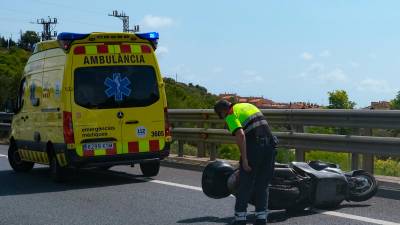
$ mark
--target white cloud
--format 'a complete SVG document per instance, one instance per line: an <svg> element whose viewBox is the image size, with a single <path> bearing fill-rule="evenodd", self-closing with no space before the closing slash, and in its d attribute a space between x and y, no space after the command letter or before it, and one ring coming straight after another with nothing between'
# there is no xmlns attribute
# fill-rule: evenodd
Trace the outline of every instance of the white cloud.
<svg viewBox="0 0 400 225"><path fill-rule="evenodd" d="M264 78L262 76L258 75L257 75L253 77L251 77L248 79L245 80L248 81L250 83L256 82L260 82L264 81Z"/></svg>
<svg viewBox="0 0 400 225"><path fill-rule="evenodd" d="M321 57L330 57L331 55L330 51L329 50L325 50L319 54Z"/></svg>
<svg viewBox="0 0 400 225"><path fill-rule="evenodd" d="M314 58L312 54L308 52L303 52L300 56L302 59L308 61L313 59Z"/></svg>
<svg viewBox="0 0 400 225"><path fill-rule="evenodd" d="M294 77L296 77L307 80L315 81L319 81L324 83L331 82L346 82L349 80L348 77L343 70L339 67L332 69L327 68L324 64L316 62L311 64L307 67L305 71L296 76Z"/></svg>
<svg viewBox="0 0 400 225"><path fill-rule="evenodd" d="M387 80L381 80L369 78L367 78L363 80L358 84L357 89L360 91L370 92L381 93L390 93L395 91L395 89L391 87Z"/></svg>
<svg viewBox="0 0 400 225"><path fill-rule="evenodd" d="M216 67L212 69L212 73L220 73L224 71L225 70L221 67Z"/></svg>
<svg viewBox="0 0 400 225"><path fill-rule="evenodd" d="M242 75L244 78L245 79L239 82L241 84L248 84L246 85L255 84L259 84L263 82L264 81L264 77L260 75L259 75L258 71L253 70L249 69L247 69L242 71Z"/></svg>
<svg viewBox="0 0 400 225"><path fill-rule="evenodd" d="M321 74L317 77L323 81L332 82L346 82L348 79L347 75L343 72L343 70L339 68L335 68L335 69L329 72Z"/></svg>
<svg viewBox="0 0 400 225"><path fill-rule="evenodd" d="M172 68L173 73L172 73L174 77L177 77L178 81L179 82L194 83L198 83L198 78L196 74L192 72L191 68L184 64L179 64Z"/></svg>
<svg viewBox="0 0 400 225"><path fill-rule="evenodd" d="M168 17L163 17L150 15L146 15L142 20L141 24L145 27L148 28L154 28L156 29L166 27L170 27L174 23L173 19L172 19Z"/></svg>
<svg viewBox="0 0 400 225"><path fill-rule="evenodd" d="M257 73L257 71L251 70L243 70L242 72L244 76L248 77L251 76L255 76Z"/></svg>
<svg viewBox="0 0 400 225"><path fill-rule="evenodd" d="M359 68L360 66L361 65L357 62L353 61L350 62L351 67L355 68Z"/></svg>
<svg viewBox="0 0 400 225"><path fill-rule="evenodd" d="M315 77L317 75L322 73L325 69L325 65L321 63L312 63L312 64L308 66L304 72L300 73L297 77L305 78L310 77Z"/></svg>
<svg viewBox="0 0 400 225"><path fill-rule="evenodd" d="M156 50L157 57L158 56L162 56L168 53L169 51L169 49L167 47L163 46L158 46Z"/></svg>

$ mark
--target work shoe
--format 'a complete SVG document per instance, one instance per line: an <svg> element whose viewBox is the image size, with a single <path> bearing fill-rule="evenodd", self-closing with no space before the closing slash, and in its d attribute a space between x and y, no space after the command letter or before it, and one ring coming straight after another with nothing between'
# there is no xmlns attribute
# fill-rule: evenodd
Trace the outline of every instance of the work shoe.
<svg viewBox="0 0 400 225"><path fill-rule="evenodd" d="M256 219L254 225L266 225L267 223L268 222L264 219Z"/></svg>

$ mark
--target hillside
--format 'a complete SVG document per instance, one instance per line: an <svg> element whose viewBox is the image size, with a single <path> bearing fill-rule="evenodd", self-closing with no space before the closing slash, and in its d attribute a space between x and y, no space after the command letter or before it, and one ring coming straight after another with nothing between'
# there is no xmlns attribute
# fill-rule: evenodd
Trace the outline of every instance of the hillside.
<svg viewBox="0 0 400 225"><path fill-rule="evenodd" d="M212 94L208 93L206 88L198 85L194 85L191 83L188 84L176 82L170 78L164 78L166 92L168 104L168 108L213 108L214 103L217 99L217 96Z"/></svg>

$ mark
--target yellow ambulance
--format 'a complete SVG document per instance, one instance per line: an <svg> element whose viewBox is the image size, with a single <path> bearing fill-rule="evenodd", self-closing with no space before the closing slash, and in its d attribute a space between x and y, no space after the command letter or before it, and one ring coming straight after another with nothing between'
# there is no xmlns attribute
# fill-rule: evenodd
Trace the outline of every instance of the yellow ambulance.
<svg viewBox="0 0 400 225"><path fill-rule="evenodd" d="M158 174L161 160L168 156L171 137L167 116L167 104L164 84L155 55L159 34L155 32L138 34L124 33L91 33L87 34L67 33L58 34L57 40L44 41L37 44L25 67L12 124L8 157L10 164L15 171L22 172L31 170L35 163L49 165L53 180L62 180L68 167L78 168L91 167L108 168L115 165L133 165L139 162L142 173L146 176L154 176Z"/></svg>

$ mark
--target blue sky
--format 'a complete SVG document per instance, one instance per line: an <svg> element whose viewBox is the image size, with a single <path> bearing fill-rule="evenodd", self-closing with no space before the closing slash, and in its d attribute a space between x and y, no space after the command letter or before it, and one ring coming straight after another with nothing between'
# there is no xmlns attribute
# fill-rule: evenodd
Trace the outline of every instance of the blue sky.
<svg viewBox="0 0 400 225"><path fill-rule="evenodd" d="M59 23L55 29L60 32L122 31L122 22L106 15L114 10L121 10L130 16L131 26L138 23L143 31L157 31L161 34L157 52L161 69L164 76L173 77L178 74L178 81L203 85L212 93L232 92L244 96L263 96L278 102L305 101L328 105L328 91L343 89L347 91L351 100L356 102L358 107L368 106L371 101L392 100L400 89L400 32L398 28L400 1L336 0L323 0L319 1L305 0L245 1L211 0L195 1L174 0L164 1L139 1L105 0L89 1L13 0L2 4L0 11L0 35L8 37L12 34L14 38L19 35L20 30L42 30L39 25L28 23L38 18L57 17Z"/></svg>

